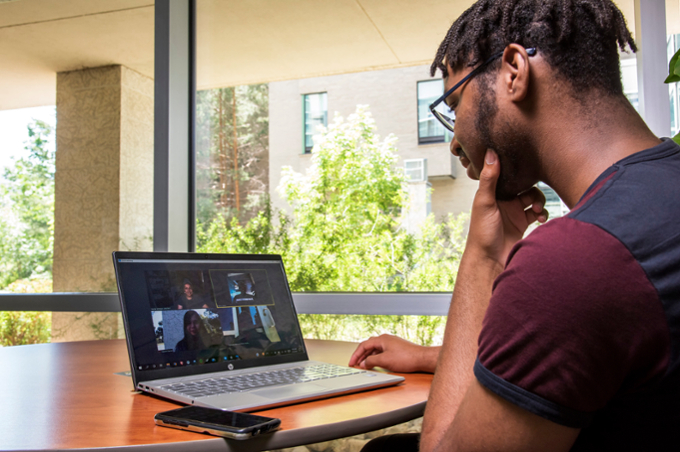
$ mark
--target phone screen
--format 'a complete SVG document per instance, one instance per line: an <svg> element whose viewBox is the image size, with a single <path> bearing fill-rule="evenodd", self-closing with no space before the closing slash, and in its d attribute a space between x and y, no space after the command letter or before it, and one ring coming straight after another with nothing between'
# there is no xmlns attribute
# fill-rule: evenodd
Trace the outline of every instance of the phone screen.
<svg viewBox="0 0 680 452"><path fill-rule="evenodd" d="M179 420L197 421L216 425L233 427L237 429L250 427L265 423L272 420L272 418L243 413L201 407L191 406L167 412L160 414Z"/></svg>

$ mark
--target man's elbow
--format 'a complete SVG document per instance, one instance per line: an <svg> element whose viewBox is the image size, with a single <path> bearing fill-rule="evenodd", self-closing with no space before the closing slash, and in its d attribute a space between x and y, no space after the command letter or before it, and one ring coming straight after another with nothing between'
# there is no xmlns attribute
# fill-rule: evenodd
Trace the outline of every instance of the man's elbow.
<svg viewBox="0 0 680 452"><path fill-rule="evenodd" d="M444 436L447 429L445 425L438 424L432 425L425 421L420 438L419 451L422 452L434 452L447 450L447 452L451 450L450 448L444 448L440 447Z"/></svg>

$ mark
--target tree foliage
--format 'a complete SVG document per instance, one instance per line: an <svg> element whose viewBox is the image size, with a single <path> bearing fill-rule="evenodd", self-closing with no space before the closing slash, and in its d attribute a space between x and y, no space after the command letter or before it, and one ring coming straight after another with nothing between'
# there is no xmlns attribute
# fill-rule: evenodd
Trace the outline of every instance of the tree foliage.
<svg viewBox="0 0 680 452"><path fill-rule="evenodd" d="M0 208L2 212L0 219L0 289L15 281L43 274L51 274L54 230L54 192L55 158L53 147L47 145L53 137L53 128L45 122L37 120L28 125L29 140L25 148L29 154L15 161L13 167L5 169L0 187Z"/></svg>
<svg viewBox="0 0 680 452"><path fill-rule="evenodd" d="M204 90L197 93L197 216L200 222L206 224L222 216L229 222L233 218L244 224L262 208L268 189L268 84L261 84Z"/></svg>
<svg viewBox="0 0 680 452"><path fill-rule="evenodd" d="M5 169L0 186L0 289L6 292L20 293L31 292L50 292L52 288L52 268L54 225L54 196L55 154L48 142L53 139L53 127L42 121L36 120L27 126L29 138L25 148L27 155L16 160L13 167ZM0 312L0 345L5 346L50 342L51 315L45 312Z"/></svg>
<svg viewBox="0 0 680 452"><path fill-rule="evenodd" d="M50 313L45 312L11 311L9 312L0 312L0 346L9 346L45 343L50 341L51 318Z"/></svg>
<svg viewBox="0 0 680 452"><path fill-rule="evenodd" d="M407 202L406 180L401 170L395 166L397 160L394 136L382 140L377 136L373 119L365 107L358 107L357 111L345 120L337 116L326 132L316 138L310 167L304 175L284 167L279 191L293 210L290 214L273 210L269 204L245 225L219 218L199 228L198 248L204 252L257 253L274 253L282 255L292 291L312 292L385 292L452 291L463 246L465 215L448 217L437 223L432 214L416 234L408 233L401 223L401 213ZM307 337L338 338L338 332L349 324L354 325L354 333L343 336L348 339L359 339L367 334L394 332L421 343L433 343L441 333L442 319L438 317L372 316L317 316L301 315L301 320Z"/></svg>

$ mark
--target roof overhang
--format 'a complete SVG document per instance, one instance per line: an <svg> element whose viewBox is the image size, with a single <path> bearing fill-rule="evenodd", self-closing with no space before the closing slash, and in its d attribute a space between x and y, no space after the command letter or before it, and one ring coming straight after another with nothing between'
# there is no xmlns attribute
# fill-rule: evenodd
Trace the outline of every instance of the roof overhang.
<svg viewBox="0 0 680 452"><path fill-rule="evenodd" d="M470 0L199 0L197 16L197 85L202 89L425 64L430 63L438 46L453 20L472 4ZM56 104L56 73L91 67L120 64L153 78L154 70L154 6L152 0L0 0L0 110ZM679 32L671 25L680 23L677 0L667 1L669 32ZM633 30L633 0L619 0L618 3Z"/></svg>

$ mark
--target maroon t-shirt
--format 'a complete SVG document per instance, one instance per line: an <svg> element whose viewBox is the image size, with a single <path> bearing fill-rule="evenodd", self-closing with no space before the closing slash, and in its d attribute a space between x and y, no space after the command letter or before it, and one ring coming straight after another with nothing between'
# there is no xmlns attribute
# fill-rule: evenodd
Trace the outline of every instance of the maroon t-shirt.
<svg viewBox="0 0 680 452"><path fill-rule="evenodd" d="M484 386L512 403L559 424L583 429L573 450L680 450L680 383L680 236L680 148L670 140L620 161L600 177L568 216L553 220L538 228L512 250L504 272L497 278L481 332L475 375Z"/></svg>

